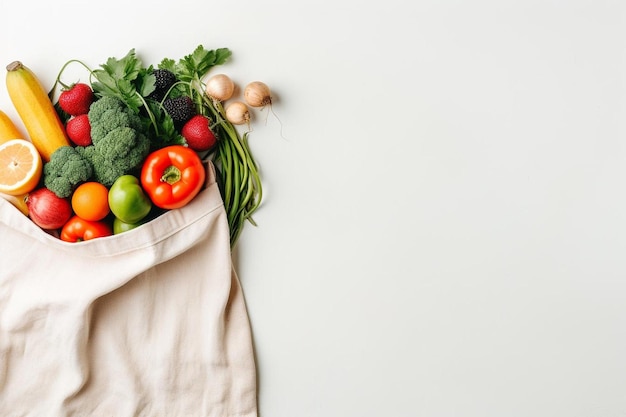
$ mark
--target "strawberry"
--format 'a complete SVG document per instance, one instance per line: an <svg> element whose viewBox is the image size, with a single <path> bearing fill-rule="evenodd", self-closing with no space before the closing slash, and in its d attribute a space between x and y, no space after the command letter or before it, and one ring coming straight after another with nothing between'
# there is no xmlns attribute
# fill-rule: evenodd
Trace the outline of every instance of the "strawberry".
<svg viewBox="0 0 626 417"><path fill-rule="evenodd" d="M87 114L81 114L70 118L66 124L66 131L67 135L71 141L75 144L79 146L87 146L92 144L91 135L91 128L89 120Z"/></svg>
<svg viewBox="0 0 626 417"><path fill-rule="evenodd" d="M70 115L75 116L88 113L90 105L95 99L93 91L89 85L84 83L77 83L72 85L68 88L63 90L59 96L58 103L63 111Z"/></svg>
<svg viewBox="0 0 626 417"><path fill-rule="evenodd" d="M196 151L204 151L209 149L215 145L217 140L215 135L210 128L210 118L199 114L194 116L184 124L181 130L182 136L186 139L188 147Z"/></svg>

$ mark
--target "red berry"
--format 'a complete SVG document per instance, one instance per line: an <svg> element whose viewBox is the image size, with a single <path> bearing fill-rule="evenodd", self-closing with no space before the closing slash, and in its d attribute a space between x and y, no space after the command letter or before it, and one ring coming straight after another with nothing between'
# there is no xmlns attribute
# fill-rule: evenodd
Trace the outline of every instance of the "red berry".
<svg viewBox="0 0 626 417"><path fill-rule="evenodd" d="M195 115L183 125L181 132L182 136L186 139L188 147L196 151L204 151L209 149L215 145L217 140L215 135L210 128L210 119L203 115Z"/></svg>
<svg viewBox="0 0 626 417"><path fill-rule="evenodd" d="M62 91L59 97L58 103L63 111L70 115L75 116L88 113L91 104L95 98L92 89L88 84L82 83L76 83L68 89Z"/></svg>
<svg viewBox="0 0 626 417"><path fill-rule="evenodd" d="M71 141L75 144L79 146L87 146L92 144L91 135L91 128L89 120L87 114L81 114L71 118L66 124L66 131L67 135Z"/></svg>

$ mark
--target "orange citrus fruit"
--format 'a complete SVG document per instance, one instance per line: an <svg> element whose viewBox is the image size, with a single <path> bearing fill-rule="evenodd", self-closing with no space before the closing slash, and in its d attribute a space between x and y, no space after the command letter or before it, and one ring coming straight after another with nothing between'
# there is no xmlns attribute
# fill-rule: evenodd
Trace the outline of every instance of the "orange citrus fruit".
<svg viewBox="0 0 626 417"><path fill-rule="evenodd" d="M72 209L77 216L85 220L92 221L98 221L103 219L109 214L110 210L108 200L108 188L99 182L91 181L83 183L76 188L72 195L71 201Z"/></svg>
<svg viewBox="0 0 626 417"><path fill-rule="evenodd" d="M38 184L41 178L43 165L41 157L34 145L30 141L23 139L12 139L0 145L0 193L12 195L18 195L27 193L33 190Z"/></svg>

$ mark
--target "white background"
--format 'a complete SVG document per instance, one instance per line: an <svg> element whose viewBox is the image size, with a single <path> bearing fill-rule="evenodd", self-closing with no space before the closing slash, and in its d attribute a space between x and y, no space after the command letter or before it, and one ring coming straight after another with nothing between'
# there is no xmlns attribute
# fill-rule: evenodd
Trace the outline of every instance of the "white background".
<svg viewBox="0 0 626 417"><path fill-rule="evenodd" d="M251 318L258 361L261 417L502 417L622 417L626 415L626 85L626 3L620 0L432 0L364 2L353 0L293 2L276 0L140 2L114 0L88 3L64 0L37 3L0 0L0 62L23 61L49 86L65 61L76 58L95 66L134 47L145 62L156 63L163 57L180 58L201 43L209 48L229 47L234 58L220 69L241 85L258 78L274 89L274 111L256 111L251 142L264 179L265 202L256 217L258 227L247 226L235 255ZM0 89L0 108L14 115L5 89Z"/></svg>

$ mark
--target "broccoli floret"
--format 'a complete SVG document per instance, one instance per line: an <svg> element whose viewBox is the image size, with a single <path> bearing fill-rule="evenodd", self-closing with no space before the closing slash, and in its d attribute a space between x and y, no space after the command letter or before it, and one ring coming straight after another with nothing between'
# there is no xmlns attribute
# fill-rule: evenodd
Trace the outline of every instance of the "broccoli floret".
<svg viewBox="0 0 626 417"><path fill-rule="evenodd" d="M90 162L86 159L72 146L62 146L51 154L50 161L45 163L43 168L44 180L44 185L58 196L62 198L69 197L77 186L91 178L93 174L93 168Z"/></svg>
<svg viewBox="0 0 626 417"><path fill-rule="evenodd" d="M101 119L90 119L92 144L97 146L102 139L111 131L120 128L134 126L131 115L128 112L117 109L108 109L102 113Z"/></svg>
<svg viewBox="0 0 626 417"><path fill-rule="evenodd" d="M91 104L88 114L89 119L97 120L101 119L104 112L111 109L121 110L125 107L123 102L115 97L109 96L103 96Z"/></svg>
<svg viewBox="0 0 626 417"><path fill-rule="evenodd" d="M150 142L144 134L128 127L120 127L110 132L96 145L92 145L84 148L80 153L90 162L93 167L93 173L94 179L108 187L112 185L119 176L129 173L140 165L148 154L150 149Z"/></svg>
<svg viewBox="0 0 626 417"><path fill-rule="evenodd" d="M92 104L88 115L91 127L92 144L79 152L92 164L94 179L109 188L119 176L129 173L138 167L149 153L150 149L150 141L143 131L140 117L120 100L109 96L104 96Z"/></svg>

